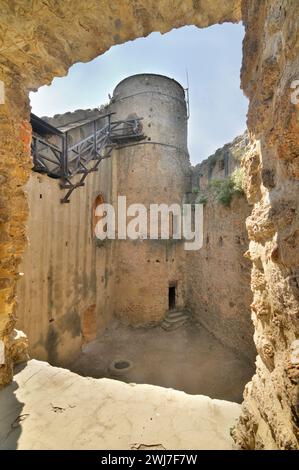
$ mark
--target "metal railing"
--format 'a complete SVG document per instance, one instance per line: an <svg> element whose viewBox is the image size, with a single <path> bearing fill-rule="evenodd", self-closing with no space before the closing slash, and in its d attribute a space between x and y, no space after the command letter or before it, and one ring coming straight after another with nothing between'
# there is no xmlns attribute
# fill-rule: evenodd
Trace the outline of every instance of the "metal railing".
<svg viewBox="0 0 299 470"><path fill-rule="evenodd" d="M61 180L60 187L68 190L61 202L65 203L70 201L70 196L77 187L84 186L84 182L88 174L98 170L99 163L104 159L109 158L114 147L129 142L141 140L145 138L142 129L141 120L144 118L137 118L112 122L110 117L115 113L110 113L94 120L73 127L61 135L55 136L61 139L60 145L56 145L48 141L43 139L38 134L33 134L32 139L33 170ZM85 126L87 124L93 125L93 132L89 135L73 145L69 146L69 132L76 128ZM98 126L98 122L105 118L108 120L107 124L101 127ZM74 183L70 179L77 174L81 175L78 181Z"/></svg>

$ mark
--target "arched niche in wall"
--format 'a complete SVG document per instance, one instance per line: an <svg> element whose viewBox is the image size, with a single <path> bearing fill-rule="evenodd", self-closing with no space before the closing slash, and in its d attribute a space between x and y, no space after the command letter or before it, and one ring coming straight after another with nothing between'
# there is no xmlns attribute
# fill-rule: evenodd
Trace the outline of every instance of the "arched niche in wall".
<svg viewBox="0 0 299 470"><path fill-rule="evenodd" d="M92 208L92 234L94 238L95 236L95 230L97 223L100 219L100 217L96 215L96 209L99 205L104 204L104 197L102 193L99 193L97 197L95 199Z"/></svg>

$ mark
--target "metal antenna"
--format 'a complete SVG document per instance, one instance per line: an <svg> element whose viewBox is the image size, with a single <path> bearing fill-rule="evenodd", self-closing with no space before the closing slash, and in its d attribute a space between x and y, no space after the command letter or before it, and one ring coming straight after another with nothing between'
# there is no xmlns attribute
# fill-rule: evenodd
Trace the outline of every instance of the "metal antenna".
<svg viewBox="0 0 299 470"><path fill-rule="evenodd" d="M186 68L185 70L186 74L187 88L188 90L189 88L189 78L188 69Z"/></svg>
<svg viewBox="0 0 299 470"><path fill-rule="evenodd" d="M188 70L187 68L185 69L186 73L187 88L185 88L186 101L187 109L187 120L189 119L190 115L190 106L189 89L189 79Z"/></svg>

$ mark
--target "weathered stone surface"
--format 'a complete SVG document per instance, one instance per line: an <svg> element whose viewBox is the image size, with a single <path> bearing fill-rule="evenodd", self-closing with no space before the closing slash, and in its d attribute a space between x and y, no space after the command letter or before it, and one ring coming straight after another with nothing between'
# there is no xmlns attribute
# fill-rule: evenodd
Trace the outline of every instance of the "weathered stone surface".
<svg viewBox="0 0 299 470"><path fill-rule="evenodd" d="M64 366L80 353L83 335L84 341L94 339L97 331L105 327L110 316L108 301L110 284L104 282L105 274L110 267L111 259L103 255L103 251L97 248L92 227L92 222L94 202L100 191L105 197L109 191L110 160L101 163L101 171L90 174L85 186L74 192L70 204L61 204L60 199L64 193L60 188L58 182L44 175L33 172L25 188L30 212L27 223L29 242L24 254L20 269L24 274L17 284L17 327L28 334L31 357L47 361L55 365Z"/></svg>
<svg viewBox="0 0 299 470"><path fill-rule="evenodd" d="M297 20L299 12L298 1L273 0L267 3L258 1L243 1L242 10L246 28L242 77L243 88L250 100L248 120L249 130L257 140L253 154L248 156L245 166L247 173L247 199L254 205L252 213L246 222L250 241L249 256L253 262L252 279L251 283L254 296L252 307L252 316L255 328L255 341L259 355L256 374L246 389L244 397L243 413L234 435L239 446L245 448L262 448L297 449L299 433L298 426L298 365L291 362L298 337L299 293L298 275L299 257L298 242L299 182L298 175L299 135L299 106L291 102L291 82L299 77L299 46Z"/></svg>
<svg viewBox="0 0 299 470"><path fill-rule="evenodd" d="M174 449L232 449L233 441L230 435L230 428L236 423L241 407L236 403L212 399L202 395L194 396L170 389L149 385L126 384L115 380L84 378L62 368L55 368L44 362L30 360L24 368L20 368L14 378L14 383L0 391L0 449L25 449L29 450L74 449L78 450L123 449L149 448Z"/></svg>
<svg viewBox="0 0 299 470"><path fill-rule="evenodd" d="M27 216L27 205L22 186L26 181L30 169L29 148L31 134L30 126L24 118L24 111L29 102L23 84L17 74L12 74L0 67L0 79L5 83L5 101L0 106L0 172L1 176L0 195L0 340L4 340L5 348L5 364L0 367L0 387L12 379L12 362L10 352L10 336L15 323L15 309L16 305L15 294L15 283L18 277L18 265L26 242L25 223Z"/></svg>
<svg viewBox="0 0 299 470"><path fill-rule="evenodd" d="M193 202L204 201L203 218L203 247L197 252L187 252L186 259L187 296L188 305L198 320L203 325L224 344L249 360L250 365L254 363L256 352L253 341L253 328L250 312L250 305L252 301L252 295L250 287L250 275L251 263L243 257L248 247L248 240L245 222L250 213L250 208L244 194L234 194L228 207L224 206L216 200L211 184L215 180L223 180L230 176L234 170L238 168L251 149L247 134L245 133L219 149L211 156L193 168Z"/></svg>
<svg viewBox="0 0 299 470"><path fill-rule="evenodd" d="M245 131L242 135L238 136L231 142L216 150L214 154L202 161L193 168L192 175L192 185L193 193L198 190L199 194L209 189L209 187L211 180L223 180L233 173L234 170L240 167L241 162L245 160L245 154L247 155L250 150L251 152L251 143L247 131Z"/></svg>
<svg viewBox="0 0 299 470"><path fill-rule="evenodd" d="M29 359L29 348L28 339L26 335L21 331L16 329L14 329L11 336L11 348L10 352L13 363L16 364L28 361Z"/></svg>
<svg viewBox="0 0 299 470"><path fill-rule="evenodd" d="M37 88L43 84L51 82L55 76L65 75L69 67L74 63L79 61L86 62L103 53L113 45L147 35L154 31L164 33L174 28L190 24L202 27L225 22L237 22L241 20L241 0L162 0L158 2L154 0L140 0L126 1L120 0L106 1L89 0L83 3L79 0L68 2L58 2L54 0L20 2L8 0L2 0L1 5L1 20L2 30L0 34L1 54L4 65L21 73L22 77L29 88Z"/></svg>

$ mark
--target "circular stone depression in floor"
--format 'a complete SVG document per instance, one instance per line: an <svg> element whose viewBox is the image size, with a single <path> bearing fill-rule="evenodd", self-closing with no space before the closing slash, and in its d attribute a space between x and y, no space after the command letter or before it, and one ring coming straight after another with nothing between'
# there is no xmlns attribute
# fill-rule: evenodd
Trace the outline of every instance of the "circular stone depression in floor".
<svg viewBox="0 0 299 470"><path fill-rule="evenodd" d="M124 359L120 359L112 361L108 368L109 371L111 375L116 376L120 376L125 375L128 371L132 369L133 365L132 361L131 361Z"/></svg>

